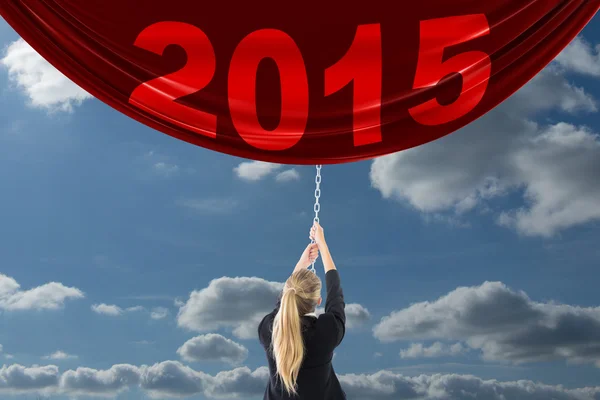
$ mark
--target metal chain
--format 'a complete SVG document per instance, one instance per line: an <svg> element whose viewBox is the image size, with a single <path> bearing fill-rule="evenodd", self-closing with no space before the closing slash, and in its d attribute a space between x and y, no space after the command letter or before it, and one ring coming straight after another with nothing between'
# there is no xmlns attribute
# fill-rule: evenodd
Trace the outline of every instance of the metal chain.
<svg viewBox="0 0 600 400"><path fill-rule="evenodd" d="M314 210L315 213L314 220L315 223L319 223L319 217L320 205L319 201L321 193L320 187L321 179L321 171L322 165L316 165L316 175L315 180L316 188L314 194L315 199ZM316 273L315 266L315 261L313 261L311 267L308 269L315 273ZM314 244L316 242L313 240L311 240L311 244Z"/></svg>

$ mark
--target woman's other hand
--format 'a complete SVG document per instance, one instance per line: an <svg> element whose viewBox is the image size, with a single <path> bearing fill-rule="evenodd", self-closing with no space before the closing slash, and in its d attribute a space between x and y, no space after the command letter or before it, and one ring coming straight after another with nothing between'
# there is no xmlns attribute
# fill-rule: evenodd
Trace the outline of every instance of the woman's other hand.
<svg viewBox="0 0 600 400"><path fill-rule="evenodd" d="M306 268L309 266L318 258L319 254L318 245L315 243L308 245L302 254L296 268Z"/></svg>
<svg viewBox="0 0 600 400"><path fill-rule="evenodd" d="M326 243L324 235L324 231L323 229L318 222L314 222L313 226L311 227L310 234L309 236L311 240L314 240L320 250L322 250L326 245Z"/></svg>

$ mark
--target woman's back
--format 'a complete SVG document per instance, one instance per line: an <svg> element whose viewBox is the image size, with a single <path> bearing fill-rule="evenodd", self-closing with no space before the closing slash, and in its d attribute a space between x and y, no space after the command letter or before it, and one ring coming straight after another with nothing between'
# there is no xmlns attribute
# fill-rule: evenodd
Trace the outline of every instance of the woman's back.
<svg viewBox="0 0 600 400"><path fill-rule="evenodd" d="M281 299L273 311L265 316L259 325L258 331L260 340L267 354L270 373L270 380L266 389L264 399L269 400L292 399L301 400L307 399L314 400L341 400L346 398L332 366L333 351L341 342L345 333L345 308L343 292L341 287L339 274L337 270L333 269L327 272L325 277L327 292L325 307L325 312L317 317L315 314L300 316L305 355L297 377L297 396L290 395L285 391L277 374L276 362L272 351L273 329L274 320L281 306Z"/></svg>

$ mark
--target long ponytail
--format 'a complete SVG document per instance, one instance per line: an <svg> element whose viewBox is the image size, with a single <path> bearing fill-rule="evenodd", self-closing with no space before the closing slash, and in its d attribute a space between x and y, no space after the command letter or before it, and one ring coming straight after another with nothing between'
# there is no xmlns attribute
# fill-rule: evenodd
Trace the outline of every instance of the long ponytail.
<svg viewBox="0 0 600 400"><path fill-rule="evenodd" d="M313 311L320 296L321 282L315 274L307 270L302 270L294 273L288 280L283 291L279 311L275 317L273 325L272 344L272 351L276 364L277 372L283 387L289 395L297 394L296 382L305 354L305 349L302 334L300 316Z"/></svg>
<svg viewBox="0 0 600 400"><path fill-rule="evenodd" d="M304 356L304 345L301 333L300 318L294 290L285 290L282 296L280 310L275 319L273 329L273 352L277 367L277 371L282 383L288 394L296 394L296 382L298 375Z"/></svg>

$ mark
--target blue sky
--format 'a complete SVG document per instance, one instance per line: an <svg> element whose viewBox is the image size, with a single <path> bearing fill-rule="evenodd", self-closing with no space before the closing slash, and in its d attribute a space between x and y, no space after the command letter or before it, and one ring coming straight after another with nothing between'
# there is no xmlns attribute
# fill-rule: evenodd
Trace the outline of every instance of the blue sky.
<svg viewBox="0 0 600 400"><path fill-rule="evenodd" d="M0 292L0 387L3 398L32 398L41 391L55 400L97 393L121 399L167 398L188 389L189 399L228 397L260 398L266 360L258 341L243 330L254 322L243 308L268 311L278 284L286 279L308 241L307 233L312 221L314 167L263 165L195 147L143 126L82 93L29 50L3 21L0 30L4 50L0 78L0 184L2 188ZM335 355L334 366L351 398L398 399L407 387L416 392L444 388L447 398L462 399L456 388L470 387L484 399L497 399L485 389L506 390L507 398L526 399L520 380L531 380L535 393L560 393L566 399L600 399L600 301L598 293L600 251L596 242L600 231L600 121L597 110L600 94L600 26L595 19L572 46L538 77L500 107L463 130L423 147L377 160L323 167L321 221L341 275L347 303L353 304L352 327ZM219 372L236 370L246 377L219 389ZM232 351L220 355L209 345L220 342ZM426 384L415 381L421 373Z"/></svg>

